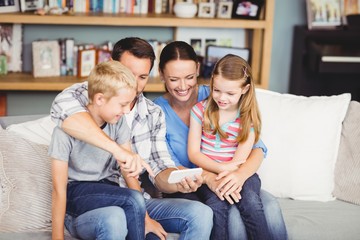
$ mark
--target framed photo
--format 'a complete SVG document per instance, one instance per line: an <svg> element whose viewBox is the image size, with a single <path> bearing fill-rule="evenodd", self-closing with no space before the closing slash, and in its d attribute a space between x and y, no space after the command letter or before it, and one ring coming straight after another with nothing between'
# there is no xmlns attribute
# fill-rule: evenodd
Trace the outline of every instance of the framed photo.
<svg viewBox="0 0 360 240"><path fill-rule="evenodd" d="M38 9L38 8L42 8L44 6L40 6L40 3L43 1L37 0L20 0L20 6L21 12L30 11L34 11Z"/></svg>
<svg viewBox="0 0 360 240"><path fill-rule="evenodd" d="M233 54L239 56L245 60L249 62L250 60L250 49L246 48L228 47L212 45L208 45L206 49L205 61L203 74L204 78L210 78L211 74L216 62L227 54Z"/></svg>
<svg viewBox="0 0 360 240"><path fill-rule="evenodd" d="M13 12L19 12L20 10L19 4L19 0L2 0L4 1L0 1L0 13Z"/></svg>
<svg viewBox="0 0 360 240"><path fill-rule="evenodd" d="M217 18L231 18L232 12L233 2L219 2L217 16Z"/></svg>
<svg viewBox="0 0 360 240"><path fill-rule="evenodd" d="M340 8L341 4L341 0L306 0L307 15L308 25L308 29L334 28L335 28L341 25L341 12Z"/></svg>
<svg viewBox="0 0 360 240"><path fill-rule="evenodd" d="M99 64L100 63L109 61L111 58L111 51L102 49L97 49L96 52L96 64Z"/></svg>
<svg viewBox="0 0 360 240"><path fill-rule="evenodd" d="M235 0L233 1L232 18L247 19L259 19L261 10L263 6L264 2L264 0L251 0L247 1L243 0Z"/></svg>
<svg viewBox="0 0 360 240"><path fill-rule="evenodd" d="M78 71L78 77L82 78L83 77L88 77L88 76L93 68L95 67L96 63L96 49L85 49L79 51L78 62L79 60Z"/></svg>
<svg viewBox="0 0 360 240"><path fill-rule="evenodd" d="M215 14L215 3L213 2L200 2L199 4L198 17L210 18L214 18Z"/></svg>
<svg viewBox="0 0 360 240"><path fill-rule="evenodd" d="M22 71L22 62L21 58L22 52L22 24L0 24L0 55L6 56L7 62L7 70L10 72L18 72Z"/></svg>
<svg viewBox="0 0 360 240"><path fill-rule="evenodd" d="M55 41L36 41L32 42L33 60L33 73L34 77L43 77L60 76L60 47L58 41L54 40Z"/></svg>

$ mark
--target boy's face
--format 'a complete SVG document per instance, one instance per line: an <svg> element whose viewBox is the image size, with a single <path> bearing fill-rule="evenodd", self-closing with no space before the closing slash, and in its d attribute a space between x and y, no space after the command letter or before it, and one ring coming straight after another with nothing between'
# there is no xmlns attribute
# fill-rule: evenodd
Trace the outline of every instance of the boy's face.
<svg viewBox="0 0 360 240"><path fill-rule="evenodd" d="M137 90L137 94L138 96L141 92L142 93L149 78L149 74L151 69L151 60L148 58L138 58L134 56L134 55L127 51L125 52L124 52L119 60L122 64L128 68L134 75L138 85Z"/></svg>
<svg viewBox="0 0 360 240"><path fill-rule="evenodd" d="M118 92L116 96L112 97L109 99L103 99L103 102L100 108L100 115L102 119L103 120L108 123L113 124L117 123L122 116L130 112L130 105L136 96L136 92L134 89L128 88L123 88L118 91Z"/></svg>

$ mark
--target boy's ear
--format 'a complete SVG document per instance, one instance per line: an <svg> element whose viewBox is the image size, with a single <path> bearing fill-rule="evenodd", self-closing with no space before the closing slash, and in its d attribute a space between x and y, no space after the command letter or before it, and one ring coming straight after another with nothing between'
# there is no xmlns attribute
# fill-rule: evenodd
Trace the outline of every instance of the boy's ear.
<svg viewBox="0 0 360 240"><path fill-rule="evenodd" d="M106 99L103 93L96 93L94 96L93 100L94 104L101 106L102 105L106 102Z"/></svg>
<svg viewBox="0 0 360 240"><path fill-rule="evenodd" d="M247 84L244 88L243 86L242 93L243 94L247 93L250 88L250 84Z"/></svg>

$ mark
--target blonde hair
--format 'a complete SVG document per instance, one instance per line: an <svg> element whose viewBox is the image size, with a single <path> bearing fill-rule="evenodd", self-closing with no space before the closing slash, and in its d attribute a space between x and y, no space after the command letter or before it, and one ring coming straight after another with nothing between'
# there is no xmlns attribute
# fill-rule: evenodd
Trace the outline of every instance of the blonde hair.
<svg viewBox="0 0 360 240"><path fill-rule="evenodd" d="M92 103L92 100L96 93L100 93L104 94L105 98L109 99L112 97L117 95L118 90L125 88L130 88L136 90L137 86L137 83L135 78L131 71L119 62L117 61L109 61L98 64L94 67L91 72L88 79L88 89L89 103Z"/></svg>
<svg viewBox="0 0 360 240"><path fill-rule="evenodd" d="M245 87L249 84L249 90L244 94L240 98L238 105L240 113L241 126L238 133L237 140L238 143L244 142L248 137L252 126L254 129L256 143L259 139L261 130L261 119L255 94L255 85L252 77L250 65L245 60L238 56L229 54L222 58L215 64L210 83L210 88L211 90L207 105L204 114L204 130L214 134L218 133L222 139L228 138L228 135L223 131L219 125L219 108L213 98L213 92L214 76L220 76L228 80L235 81L242 81L241 88Z"/></svg>

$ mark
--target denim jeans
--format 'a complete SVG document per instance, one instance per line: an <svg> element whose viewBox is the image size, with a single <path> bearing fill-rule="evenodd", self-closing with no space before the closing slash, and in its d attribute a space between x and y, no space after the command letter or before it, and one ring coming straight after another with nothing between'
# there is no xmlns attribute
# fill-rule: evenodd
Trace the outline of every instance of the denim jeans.
<svg viewBox="0 0 360 240"><path fill-rule="evenodd" d="M189 239L205 240L209 240L213 222L213 215L211 209L207 206L199 202L182 199L151 199L146 201L146 207L150 217L160 223L166 232L177 233L181 234L179 239L187 240ZM121 216L121 208L111 207L106 207L93 210L85 213L75 218L68 215L66 217L65 225L72 236L79 237L85 239L125 239L127 231L126 227L126 219ZM146 236L146 240L159 239L156 235L151 233Z"/></svg>
<svg viewBox="0 0 360 240"><path fill-rule="evenodd" d="M277 200L274 196L264 190L260 190L260 197L263 204L264 213L265 215L270 233L270 238L278 240L287 240L287 233L285 223L282 214L281 209ZM229 240L240 240L247 239L246 229L241 217L240 213L236 206L232 205L230 209L229 216Z"/></svg>
<svg viewBox="0 0 360 240"><path fill-rule="evenodd" d="M84 213L79 216L75 218L72 217L68 214L66 214L65 219L65 226L66 228L72 236L80 239L84 239L113 240L124 240L128 234L126 216L124 211L122 208L115 206L99 208Z"/></svg>
<svg viewBox="0 0 360 240"><path fill-rule="evenodd" d="M260 191L260 196L267 224L269 230L269 234L268 239L272 239L287 240L287 234L285 225L281 211L280 207L275 197L274 197L269 193L263 190ZM230 240L248 239L244 222L236 205L232 205L229 210L228 223L228 236ZM174 197L190 199L200 201L202 201L196 193L190 193L186 194L180 193L173 194L166 194L163 196L172 198Z"/></svg>
<svg viewBox="0 0 360 240"><path fill-rule="evenodd" d="M175 233L180 233L180 240L207 240L209 239L213 223L213 213L209 207L197 201L193 201L185 199L154 199L146 200L146 206L149 216L160 223L166 232Z"/></svg>
<svg viewBox="0 0 360 240"><path fill-rule="evenodd" d="M131 189L118 187L118 184L105 180L98 182L83 182L77 181L69 183L67 189L67 198L66 213L75 218L89 211L96 209L112 206L122 208L125 213L128 234L127 235L129 240L135 239L136 240L144 239L145 233L144 218L145 220L145 211L146 211L144 198L140 192ZM107 240L112 238L103 238ZM118 215L121 215L118 211ZM118 227L124 227L123 225Z"/></svg>

